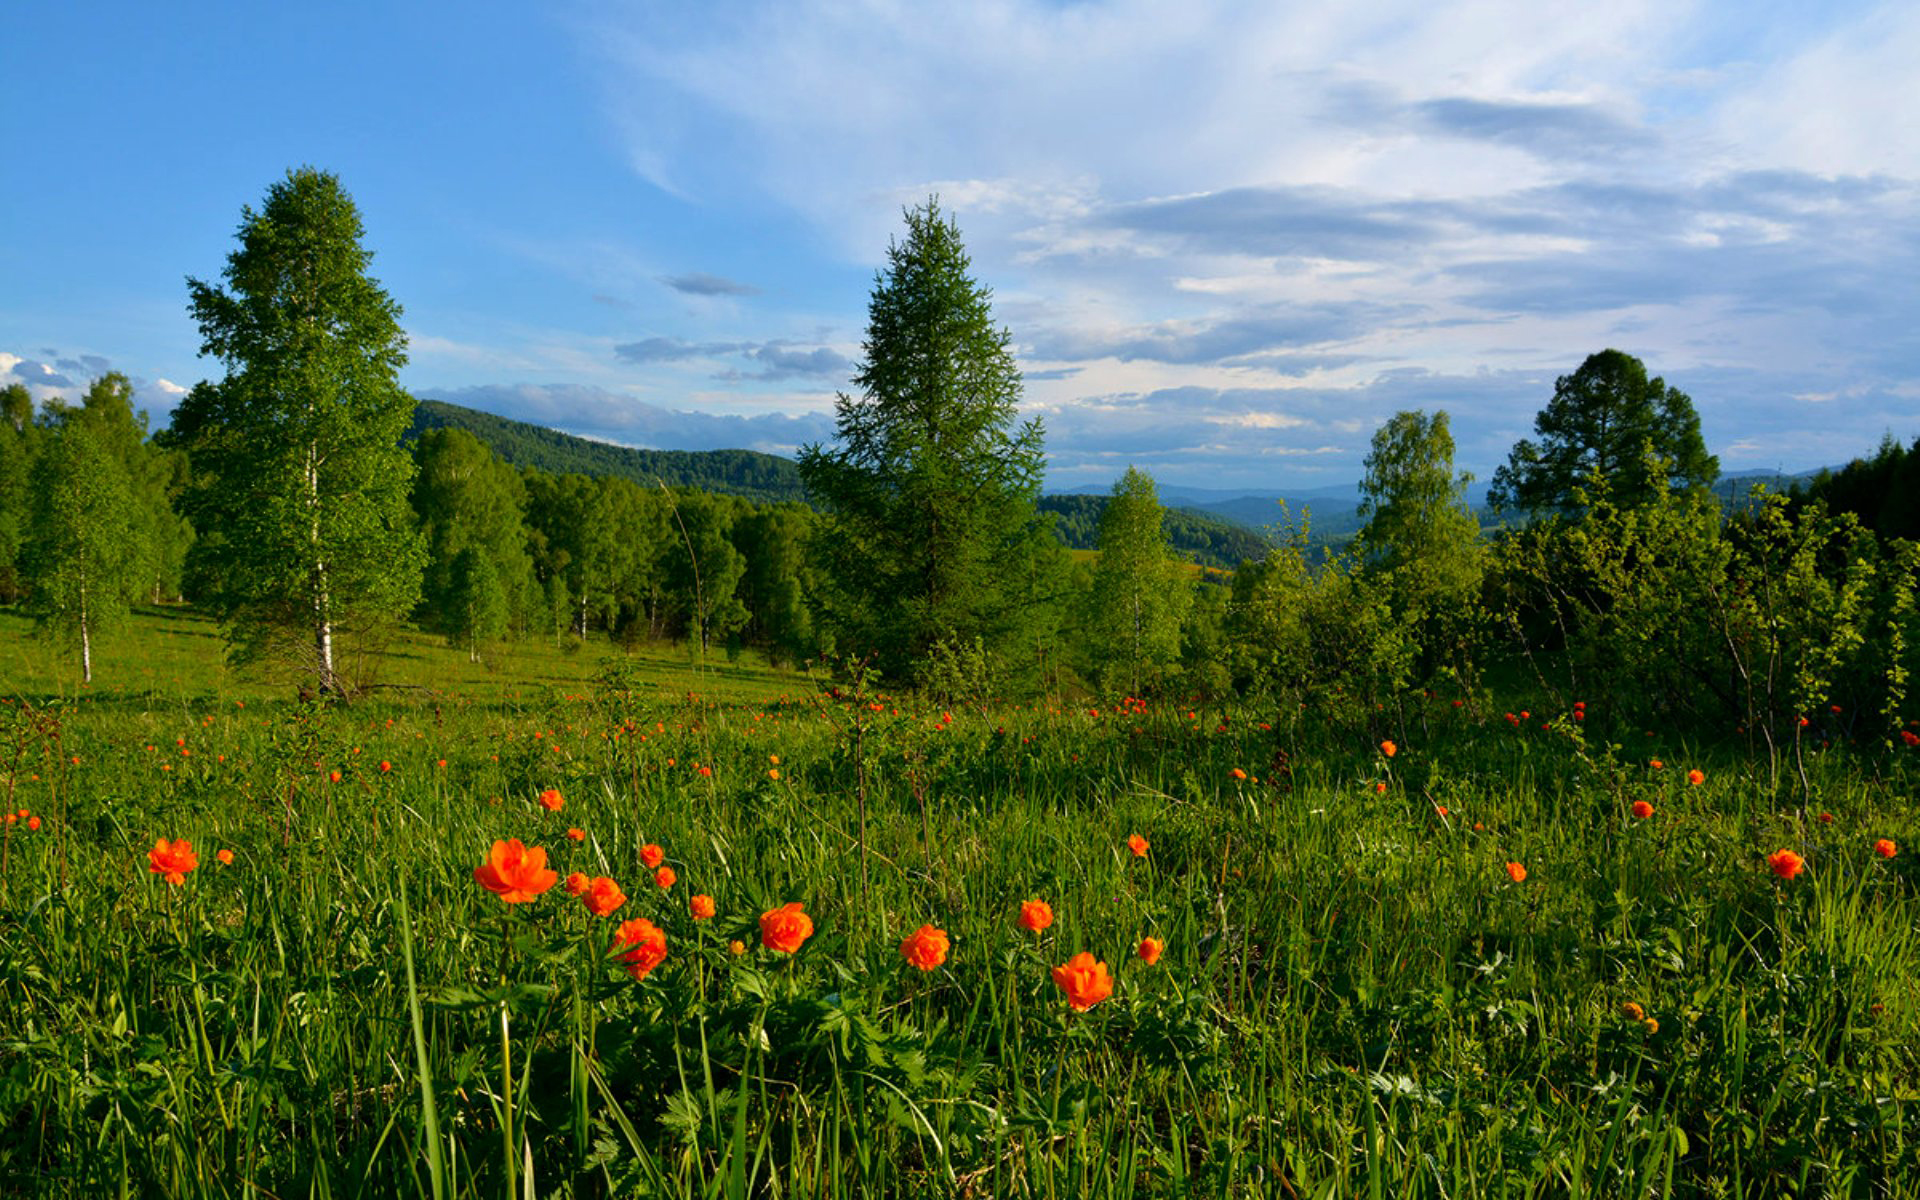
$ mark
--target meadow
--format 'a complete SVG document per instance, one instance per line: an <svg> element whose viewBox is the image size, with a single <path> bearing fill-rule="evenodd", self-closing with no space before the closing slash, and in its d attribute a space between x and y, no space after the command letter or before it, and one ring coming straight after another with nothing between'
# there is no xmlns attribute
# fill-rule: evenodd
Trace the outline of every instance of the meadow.
<svg viewBox="0 0 1920 1200"><path fill-rule="evenodd" d="M814 674L654 648L516 643L482 666L422 635L387 646L374 691L345 706L296 701L291 684L221 666L215 627L181 610L147 610L102 651L89 689L19 616L0 614L0 1193L57 1196L1822 1196L1920 1196L1920 826L1913 815L1920 751L1849 745L1840 712L1809 721L1806 793L1772 794L1745 758L1511 685L1494 694L1420 695L1358 723L1338 709L1108 698L949 706Z"/></svg>

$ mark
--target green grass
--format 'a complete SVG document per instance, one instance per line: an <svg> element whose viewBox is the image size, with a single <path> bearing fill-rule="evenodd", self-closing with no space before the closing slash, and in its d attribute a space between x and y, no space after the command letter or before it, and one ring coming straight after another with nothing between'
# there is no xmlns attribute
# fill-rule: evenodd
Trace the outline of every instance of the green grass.
<svg viewBox="0 0 1920 1200"><path fill-rule="evenodd" d="M224 672L202 622L142 613L85 694L1 615L0 791L44 824L5 827L0 913L0 1192L48 1195L1276 1196L1902 1196L1920 1187L1920 938L1913 758L1817 757L1811 810L1762 793L1741 761L1590 721L1506 723L1531 697L1410 712L1408 729L1345 730L1306 714L1166 705L1140 714L1017 706L944 714L903 698L830 698L801 676L654 648L635 658L644 685L621 693L594 681L606 649L521 645L486 672L428 638L407 638L380 677L400 685L341 709L297 704L288 685ZM559 871L613 876L631 898L612 918L596 919L560 888L509 907L472 878L496 838L546 847ZM615 924L643 915L667 931L668 960L639 982L604 957ZM1084 948L1113 969L1114 994L1082 1015L1070 1012L1049 970ZM758 914L801 900L817 932L794 957L759 946ZM924 922L950 932L952 958L925 975L904 965L898 944ZM146 870L157 837L192 839L201 863L178 888ZM1019 902L1039 896L1058 919L1039 937L1014 924ZM662 845L679 881L663 893L639 861L644 844ZM1807 874L1778 881L1763 856L1785 846L1807 856ZM1168 946L1157 967L1132 957L1147 933ZM719 916L696 924L685 900L712 894ZM535 803L547 786L567 797L559 814Z"/></svg>

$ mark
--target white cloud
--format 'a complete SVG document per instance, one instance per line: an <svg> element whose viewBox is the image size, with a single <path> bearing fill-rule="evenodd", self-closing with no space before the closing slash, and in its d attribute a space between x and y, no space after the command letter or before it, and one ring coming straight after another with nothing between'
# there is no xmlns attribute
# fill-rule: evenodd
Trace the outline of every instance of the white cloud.
<svg viewBox="0 0 1920 1200"><path fill-rule="evenodd" d="M1231 419L1253 439L1293 429L1289 396L1340 394L1349 426L1310 449L1359 461L1368 429L1399 404L1453 403L1464 465L1488 471L1546 397L1552 378L1607 344L1641 355L1655 371L1715 380L1725 393L1695 392L1709 421L1762 411L1784 431L1804 419L1772 398L1827 389L1857 422L1920 377L1920 347L1911 328L1920 225L1920 124L1892 119L1919 108L1920 10L1889 3L1857 17L1804 15L1790 36L1770 37L1729 4L1370 0L1342 5L1230 3L1226 0L992 0L942 7L892 0L761 0L714 10L596 6L584 32L614 118L643 174L693 200L747 192L795 211L820 231L823 254L877 264L905 205L936 192L954 215L1031 372L1027 403L1092 454L1098 418L1123 443L1132 420L1201 388L1261 397ZM1234 461L1304 452L1279 439ZM1489 369L1504 382L1481 393L1470 382Z"/></svg>

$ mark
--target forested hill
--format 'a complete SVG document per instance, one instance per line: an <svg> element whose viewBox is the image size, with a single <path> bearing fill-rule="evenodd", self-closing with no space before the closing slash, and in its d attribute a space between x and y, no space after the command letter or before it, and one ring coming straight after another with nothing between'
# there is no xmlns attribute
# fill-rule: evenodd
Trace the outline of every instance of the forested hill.
<svg viewBox="0 0 1920 1200"><path fill-rule="evenodd" d="M1263 559L1269 547L1267 539L1253 530L1216 515L1187 509L1166 508L1164 524L1176 555L1204 565L1232 569L1245 559ZM1062 543L1072 549L1097 549L1101 514L1109 498L1104 495L1074 494L1054 494L1041 496L1039 509L1052 517L1056 534Z"/></svg>
<svg viewBox="0 0 1920 1200"><path fill-rule="evenodd" d="M447 426L468 430L507 463L553 473L625 477L650 486L657 482L739 496L759 502L806 501L796 464L791 460L750 450L668 451L631 448L602 442L444 402L419 400L408 442L428 428ZM1230 520L1195 510L1168 508L1165 523L1177 554L1204 565L1232 568L1244 559L1263 557L1268 544L1261 535ZM1040 507L1053 518L1058 536L1071 549L1092 549L1097 546L1099 517L1106 500L1105 495L1044 495Z"/></svg>
<svg viewBox="0 0 1920 1200"><path fill-rule="evenodd" d="M677 451L639 449L609 444L435 400L419 400L408 441L430 428L449 426L469 431L508 463L553 473L624 477L652 487L658 480L672 487L689 487L743 497L758 502L805 501L796 463L789 459L749 450Z"/></svg>

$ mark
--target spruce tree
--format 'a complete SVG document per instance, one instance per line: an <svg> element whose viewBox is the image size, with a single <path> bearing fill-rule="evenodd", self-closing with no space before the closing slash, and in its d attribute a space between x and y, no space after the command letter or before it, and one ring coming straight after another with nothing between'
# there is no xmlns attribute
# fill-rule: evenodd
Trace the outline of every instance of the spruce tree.
<svg viewBox="0 0 1920 1200"><path fill-rule="evenodd" d="M980 645L1001 661L1033 662L1029 628L1038 612L1014 598L1046 555L1036 505L1043 472L1043 431L1038 420L1015 426L1021 383L1007 330L994 325L988 289L973 280L958 226L932 202L905 212L906 236L893 242L870 299L868 333L854 379L860 394L838 396L836 446L808 446L799 465L809 496L824 514L815 543L825 570L830 615L841 634L840 649L871 656L883 671L896 677L913 674L936 648Z"/></svg>

